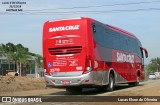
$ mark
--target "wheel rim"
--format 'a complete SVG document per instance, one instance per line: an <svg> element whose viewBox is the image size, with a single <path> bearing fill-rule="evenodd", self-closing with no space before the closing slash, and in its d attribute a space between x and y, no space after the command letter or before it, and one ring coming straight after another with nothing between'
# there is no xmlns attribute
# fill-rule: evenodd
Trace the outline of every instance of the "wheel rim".
<svg viewBox="0 0 160 105"><path fill-rule="evenodd" d="M140 82L140 77L138 75L137 80L137 82Z"/></svg>
<svg viewBox="0 0 160 105"><path fill-rule="evenodd" d="M113 78L110 78L110 88L113 88Z"/></svg>

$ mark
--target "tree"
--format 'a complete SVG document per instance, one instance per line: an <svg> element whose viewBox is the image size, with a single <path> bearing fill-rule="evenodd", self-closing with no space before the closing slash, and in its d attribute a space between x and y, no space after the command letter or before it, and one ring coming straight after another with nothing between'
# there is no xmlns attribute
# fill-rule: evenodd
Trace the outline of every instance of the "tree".
<svg viewBox="0 0 160 105"><path fill-rule="evenodd" d="M156 58L151 59L150 63L151 62L152 63L148 64L148 66L146 68L149 73L153 73L157 71L160 71L160 58L158 57Z"/></svg>
<svg viewBox="0 0 160 105"><path fill-rule="evenodd" d="M3 56L4 55L4 51L2 45L4 44L0 44L0 56Z"/></svg>
<svg viewBox="0 0 160 105"><path fill-rule="evenodd" d="M28 52L23 46L15 45L14 50L15 48L14 52L9 52L8 55L8 59L13 60L16 62L17 71L20 75L21 77L21 72L22 72L21 68L22 62L24 65L27 61L27 58L29 58Z"/></svg>
<svg viewBox="0 0 160 105"><path fill-rule="evenodd" d="M36 62L38 66L38 67L42 67L43 65L42 61L41 63L42 57L42 56L38 54L36 54Z"/></svg>
<svg viewBox="0 0 160 105"><path fill-rule="evenodd" d="M21 68L22 64L25 65L28 63L29 65L33 65L34 62L34 65L37 64L37 66L42 67L42 61L41 63L42 57L41 55L29 52L29 49L25 47L21 44L14 45L13 43L8 43L6 44L1 44L0 47L0 56L4 56L8 58L9 61L15 61L16 65L17 71L20 75L20 77L22 72ZM34 57L35 57L35 61L33 62L29 62L28 58L29 59L30 58Z"/></svg>
<svg viewBox="0 0 160 105"><path fill-rule="evenodd" d="M11 60L16 62L17 71L21 76L21 65L22 63L26 63L28 56L29 58L28 48L25 48L23 45L19 44L15 45L12 43L8 43L6 44L2 44L0 48L1 52L1 55L5 56L9 59L8 60L12 61Z"/></svg>
<svg viewBox="0 0 160 105"><path fill-rule="evenodd" d="M8 53L14 52L15 48L15 45L12 43L8 43L5 45L6 44L1 44L0 49L1 54L0 52L1 56L7 56Z"/></svg>
<svg viewBox="0 0 160 105"><path fill-rule="evenodd" d="M36 57L35 61L36 60L35 62L37 63L37 66L42 67L43 65L42 61L41 63L42 57L41 55L29 52L29 55Z"/></svg>

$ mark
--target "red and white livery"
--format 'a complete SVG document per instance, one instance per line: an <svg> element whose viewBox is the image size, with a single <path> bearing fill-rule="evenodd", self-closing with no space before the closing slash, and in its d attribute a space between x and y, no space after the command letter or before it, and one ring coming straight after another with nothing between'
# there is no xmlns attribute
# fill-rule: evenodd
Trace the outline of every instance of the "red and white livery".
<svg viewBox="0 0 160 105"><path fill-rule="evenodd" d="M144 52L147 58L148 55L147 50L142 47L141 43L136 36L128 32L110 25L107 25L97 21L90 18L86 18L82 17L83 18L68 19L51 21L47 21L44 25L43 32L43 57L45 73L45 78L47 86L60 87L66 88L70 92L80 91L84 87L96 87L105 90L112 91L115 83L127 83L131 85L138 85L139 81L144 79Z"/></svg>

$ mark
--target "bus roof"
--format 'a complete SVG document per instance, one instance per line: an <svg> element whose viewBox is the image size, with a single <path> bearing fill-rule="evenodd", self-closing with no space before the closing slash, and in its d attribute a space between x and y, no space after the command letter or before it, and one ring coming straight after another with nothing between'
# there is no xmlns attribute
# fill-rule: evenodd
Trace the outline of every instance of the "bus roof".
<svg viewBox="0 0 160 105"><path fill-rule="evenodd" d="M63 19L59 19L51 21L47 21L50 22L60 21L67 20L73 20L78 19L82 19L82 17L78 17L80 18L73 18Z"/></svg>
<svg viewBox="0 0 160 105"><path fill-rule="evenodd" d="M82 19L95 21L99 23L104 25L105 26L106 26L112 30L113 30L117 32L121 33L125 35L136 39L139 40L135 35L129 32L114 26L106 24L103 23L98 21L91 18L85 17L79 17L77 18L72 18L66 19L62 19L51 21L47 21L50 22L63 21L67 20L71 20Z"/></svg>

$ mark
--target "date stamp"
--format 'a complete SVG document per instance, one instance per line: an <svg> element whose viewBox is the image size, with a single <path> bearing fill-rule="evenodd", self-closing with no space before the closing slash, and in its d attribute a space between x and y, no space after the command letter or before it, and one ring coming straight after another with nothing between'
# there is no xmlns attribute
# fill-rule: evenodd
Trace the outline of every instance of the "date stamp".
<svg viewBox="0 0 160 105"><path fill-rule="evenodd" d="M1 4L7 6L5 10L5 11L10 12L19 12L23 11L23 6L27 4L27 2L25 1L2 1Z"/></svg>

